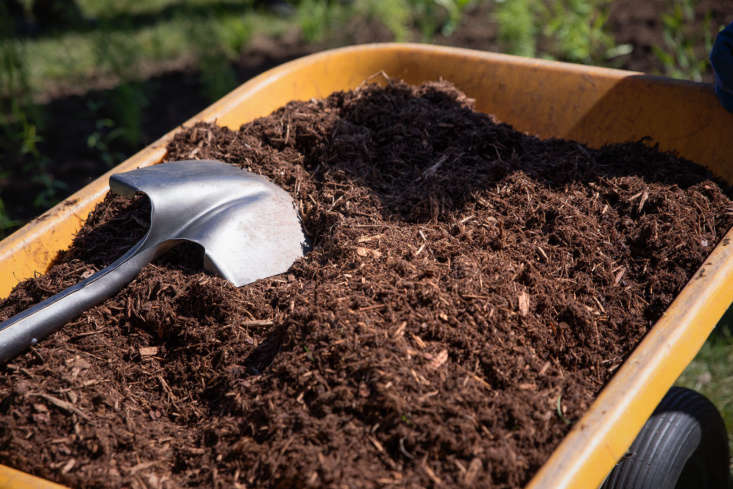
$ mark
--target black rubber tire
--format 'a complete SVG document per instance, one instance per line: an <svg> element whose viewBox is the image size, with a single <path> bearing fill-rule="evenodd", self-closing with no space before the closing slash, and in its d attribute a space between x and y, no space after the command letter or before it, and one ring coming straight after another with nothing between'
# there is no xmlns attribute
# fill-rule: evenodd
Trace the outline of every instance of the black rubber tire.
<svg viewBox="0 0 733 489"><path fill-rule="evenodd" d="M674 386L666 395L644 426L627 453L608 476L601 489L719 489L728 487L729 459L728 438L724 423L717 409L707 398L693 390Z"/></svg>

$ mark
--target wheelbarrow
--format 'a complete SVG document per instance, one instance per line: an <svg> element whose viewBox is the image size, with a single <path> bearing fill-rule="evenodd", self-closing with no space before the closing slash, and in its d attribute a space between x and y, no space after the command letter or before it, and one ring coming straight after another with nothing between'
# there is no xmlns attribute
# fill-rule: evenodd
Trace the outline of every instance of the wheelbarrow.
<svg viewBox="0 0 733 489"><path fill-rule="evenodd" d="M728 142L733 125L733 115L720 108L709 85L645 75L638 73L453 48L410 44L372 44L327 51L289 62L262 74L239 87L187 122L207 121L234 128L257 117L264 116L289 101L324 97L335 91L352 89L377 72L415 84L444 77L476 101L476 110L494 114L497 119L538 137L574 139L593 147L649 137L664 151L675 151L681 156L704 165L720 178L733 184L733 161ZM731 229L586 412L529 483L527 489L598 488L623 457L674 382L696 354L733 300L733 233ZM161 162L176 128L10 236L0 243L0 297L6 296L17 282L46 270L58 251L66 248L90 211L107 194L109 175ZM0 465L0 487L8 489L57 487L61 486Z"/></svg>

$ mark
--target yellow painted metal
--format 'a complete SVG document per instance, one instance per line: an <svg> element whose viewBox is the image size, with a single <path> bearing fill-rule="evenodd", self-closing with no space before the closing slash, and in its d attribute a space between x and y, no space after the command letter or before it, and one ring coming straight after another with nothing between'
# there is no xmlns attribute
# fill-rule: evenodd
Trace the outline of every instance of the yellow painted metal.
<svg viewBox="0 0 733 489"><path fill-rule="evenodd" d="M65 489L64 486L59 485L49 481L0 465L0 489Z"/></svg>
<svg viewBox="0 0 733 489"><path fill-rule="evenodd" d="M538 60L453 48L405 44L374 44L328 51L286 63L249 81L189 121L213 121L234 128L254 118L266 115L289 100L326 96L334 91L352 89L366 80L381 81L386 75L412 83L445 78L476 100L477 109L489 113L523 131L543 137L572 138L593 146L650 137L663 150L671 150L706 166L729 183L733 183L733 157L726 140L733 129L733 116L720 108L709 86L623 71ZM694 356L733 299L733 230L730 231L582 418L531 481L527 489L596 488L630 444L658 402ZM107 192L107 174L0 243L0 296L5 296L18 281L46 269L57 251L68 246L88 211ZM116 172L157 163L164 156L164 148L175 130L112 170ZM24 483L8 483L10 470L0 466L0 489L17 489L35 487Z"/></svg>

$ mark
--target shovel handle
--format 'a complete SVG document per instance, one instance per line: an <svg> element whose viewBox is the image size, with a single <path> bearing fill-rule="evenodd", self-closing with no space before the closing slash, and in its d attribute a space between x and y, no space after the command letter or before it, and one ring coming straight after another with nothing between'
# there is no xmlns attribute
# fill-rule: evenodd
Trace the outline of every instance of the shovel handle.
<svg viewBox="0 0 733 489"><path fill-rule="evenodd" d="M134 278L144 266L156 256L157 246L143 247L145 238L114 262L86 279L72 286L12 317L0 324L0 365L4 364L51 333L59 329L68 321L74 318L86 309L95 305L112 296Z"/></svg>

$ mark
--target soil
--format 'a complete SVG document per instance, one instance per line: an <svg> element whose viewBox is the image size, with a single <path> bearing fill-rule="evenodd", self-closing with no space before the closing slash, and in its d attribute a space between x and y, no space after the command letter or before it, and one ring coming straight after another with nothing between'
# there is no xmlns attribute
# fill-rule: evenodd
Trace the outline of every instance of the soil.
<svg viewBox="0 0 733 489"><path fill-rule="evenodd" d="M368 85L321 100L293 103L236 131L201 123L180 132L168 147L167 160L217 158L267 176L294 196L312 250L286 273L237 289L224 280L201 271L201 251L194 246L180 246L148 267L117 295L87 312L0 370L0 462L76 488L259 487L473 487L518 488L525 485L733 223L729 194L701 167L639 142L591 149L572 141L539 140L472 110L472 102L445 81L412 87L393 81L382 87ZM1 321L112 262L145 233L148 206L144 196L130 202L109 194L48 273L22 283L0 305Z"/></svg>

